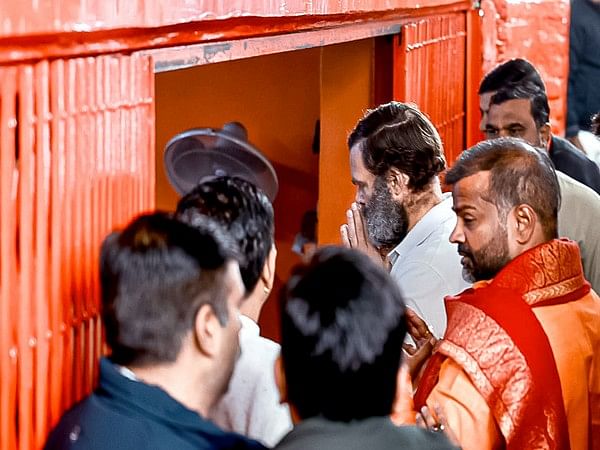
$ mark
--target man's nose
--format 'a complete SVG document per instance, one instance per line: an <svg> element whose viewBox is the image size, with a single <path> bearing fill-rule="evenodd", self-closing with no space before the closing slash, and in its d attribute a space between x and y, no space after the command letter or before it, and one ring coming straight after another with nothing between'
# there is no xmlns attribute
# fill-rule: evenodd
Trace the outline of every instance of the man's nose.
<svg viewBox="0 0 600 450"><path fill-rule="evenodd" d="M450 242L458 244L463 243L465 242L464 235L462 228L459 223L457 223L449 238Z"/></svg>
<svg viewBox="0 0 600 450"><path fill-rule="evenodd" d="M482 113L482 114L479 126L481 132L484 133L485 133L486 129L487 117L487 113Z"/></svg>
<svg viewBox="0 0 600 450"><path fill-rule="evenodd" d="M358 190L357 191L355 195L355 202L359 205L361 206L365 204L364 194Z"/></svg>

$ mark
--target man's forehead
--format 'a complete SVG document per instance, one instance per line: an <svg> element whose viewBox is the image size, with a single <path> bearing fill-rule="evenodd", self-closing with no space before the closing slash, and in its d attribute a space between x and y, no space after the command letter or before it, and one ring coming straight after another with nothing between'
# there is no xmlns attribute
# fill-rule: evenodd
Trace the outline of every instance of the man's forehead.
<svg viewBox="0 0 600 450"><path fill-rule="evenodd" d="M350 151L350 160L351 172L352 178L354 182L367 182L375 176L369 172L363 162L362 150L359 142L352 147Z"/></svg>
<svg viewBox="0 0 600 450"><path fill-rule="evenodd" d="M511 99L513 100L508 100L500 104L491 104L489 108L488 119L490 121L515 122L521 122L534 119L531 112L531 104L529 99Z"/></svg>
<svg viewBox="0 0 600 450"><path fill-rule="evenodd" d="M481 111L485 113L485 112L489 111L492 96L497 92L493 91L490 91L492 92L486 92L479 94L479 102Z"/></svg>
<svg viewBox="0 0 600 450"><path fill-rule="evenodd" d="M489 203L486 196L489 188L490 175L490 171L481 171L464 178L454 184L452 191L455 210L475 205L481 202Z"/></svg>

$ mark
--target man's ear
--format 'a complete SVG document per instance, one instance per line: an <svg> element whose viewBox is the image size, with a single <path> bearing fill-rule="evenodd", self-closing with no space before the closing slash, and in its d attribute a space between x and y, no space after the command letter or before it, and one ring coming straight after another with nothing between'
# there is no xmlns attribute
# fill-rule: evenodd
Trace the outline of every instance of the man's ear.
<svg viewBox="0 0 600 450"><path fill-rule="evenodd" d="M525 245L530 242L536 230L536 226L538 225L538 220L537 215L531 206L526 204L522 204L515 207L512 211L512 215L514 222L513 226L514 232L514 238L519 245Z"/></svg>
<svg viewBox="0 0 600 450"><path fill-rule="evenodd" d="M543 148L547 148L549 141L550 143L551 135L551 128L550 123L547 123L541 126L539 130L540 137L540 141Z"/></svg>
<svg viewBox="0 0 600 450"><path fill-rule="evenodd" d="M194 322L194 341L199 351L208 357L215 356L218 352L218 342L220 338L222 327L214 310L209 304L203 304L199 309Z"/></svg>
<svg viewBox="0 0 600 450"><path fill-rule="evenodd" d="M273 243L269 252L262 271L260 278L264 286L265 294L269 293L272 290L274 281L276 265L277 251L275 243Z"/></svg>
<svg viewBox="0 0 600 450"><path fill-rule="evenodd" d="M387 183L391 193L394 195L400 195L407 190L409 181L409 176L406 174L393 167L389 169L387 177Z"/></svg>

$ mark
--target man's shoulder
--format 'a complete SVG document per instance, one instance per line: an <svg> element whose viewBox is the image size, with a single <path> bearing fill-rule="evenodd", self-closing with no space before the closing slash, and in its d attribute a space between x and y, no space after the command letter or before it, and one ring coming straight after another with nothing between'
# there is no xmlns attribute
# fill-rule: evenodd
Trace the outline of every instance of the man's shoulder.
<svg viewBox="0 0 600 450"><path fill-rule="evenodd" d="M553 135L550 153L550 157L556 169L568 175L593 189L595 191L600 193L600 170L596 163L590 159L569 142L565 139Z"/></svg>
<svg viewBox="0 0 600 450"><path fill-rule="evenodd" d="M404 448L455 449L443 435L431 433L414 426L396 426L387 418L372 418L356 422L352 422L348 424L331 422L321 419L303 422L282 440L275 448L281 450L299 450L309 448L321 448L350 450L367 448L375 450L382 450Z"/></svg>
<svg viewBox="0 0 600 450"><path fill-rule="evenodd" d="M240 333L240 343L241 353L236 365L236 372L240 366L248 373L263 373L267 371L272 371L272 367L280 352L280 345L269 339L259 335L249 335Z"/></svg>
<svg viewBox="0 0 600 450"><path fill-rule="evenodd" d="M104 397L93 393L66 412L49 436L44 449L49 450L81 449L90 450L117 450L135 448L146 448L170 450L174 448L185 450L264 449L261 444L238 434L223 431L198 416L198 427L187 427L183 424L179 428L175 422L166 424L148 414L133 411L118 402L105 401ZM204 422L207 426L203 427Z"/></svg>
<svg viewBox="0 0 600 450"><path fill-rule="evenodd" d="M561 193L561 202L558 214L558 220L559 234L576 240L585 239L587 235L597 229L597 224L600 219L600 195L592 189L569 176L557 170L557 175Z"/></svg>
<svg viewBox="0 0 600 450"><path fill-rule="evenodd" d="M600 195L591 188L568 175L559 170L556 170L558 180L561 193L561 207L574 203L581 204L600 210Z"/></svg>
<svg viewBox="0 0 600 450"><path fill-rule="evenodd" d="M144 428L139 421L122 411L112 408L106 404L94 393L90 395L75 405L63 415L59 422L49 435L45 449L49 450L75 448L94 449L110 448L115 449L125 448L132 442L139 442L141 446L147 440Z"/></svg>
<svg viewBox="0 0 600 450"><path fill-rule="evenodd" d="M596 172L598 169L594 162L591 160L571 143L566 139L556 136L552 136L552 149L550 156L557 170L566 171L562 169L567 169L571 166L583 170Z"/></svg>
<svg viewBox="0 0 600 450"><path fill-rule="evenodd" d="M585 156L572 144L568 140L558 136L552 136L551 152L550 155L552 160L560 162L566 161L577 164L583 164L585 161ZM559 171L560 168L556 167Z"/></svg>

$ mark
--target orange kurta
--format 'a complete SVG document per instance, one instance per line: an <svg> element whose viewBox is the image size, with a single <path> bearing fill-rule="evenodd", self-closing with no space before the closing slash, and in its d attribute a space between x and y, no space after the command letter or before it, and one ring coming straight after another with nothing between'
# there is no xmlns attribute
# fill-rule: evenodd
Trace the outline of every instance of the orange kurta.
<svg viewBox="0 0 600 450"><path fill-rule="evenodd" d="M566 301L553 301L581 291L583 281L578 249L574 243L562 240L556 240L536 248L517 258L498 274L493 283L504 288L517 288L531 307L549 342L558 373L568 428L568 438L571 450L600 449L600 298L592 291ZM527 399L517 385L492 394L494 401L482 386L494 383L494 378L511 364L499 362L512 343L498 340L490 329L474 330L468 341L480 338L484 348L465 349L445 341L439 343L438 351L447 357L440 367L438 380L426 401L431 407L435 402L441 405L452 428L464 449L493 449L502 447L513 426L511 412ZM499 414L499 403L505 414Z"/></svg>

